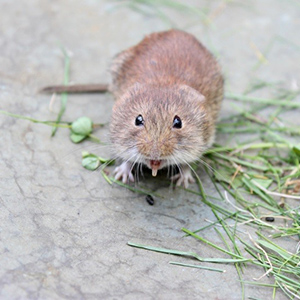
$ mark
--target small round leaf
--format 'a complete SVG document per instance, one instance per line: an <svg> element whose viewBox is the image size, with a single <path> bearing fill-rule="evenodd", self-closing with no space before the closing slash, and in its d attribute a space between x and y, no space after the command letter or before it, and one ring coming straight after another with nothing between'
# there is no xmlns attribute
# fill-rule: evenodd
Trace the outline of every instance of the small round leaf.
<svg viewBox="0 0 300 300"><path fill-rule="evenodd" d="M70 137L71 141L74 143L79 143L84 140L87 136L86 135L82 135L76 134L71 132Z"/></svg>
<svg viewBox="0 0 300 300"><path fill-rule="evenodd" d="M90 118L86 117L81 117L72 123L71 127L71 131L76 134L81 135L87 136L92 132L93 128L93 124Z"/></svg>
<svg viewBox="0 0 300 300"><path fill-rule="evenodd" d="M95 170L100 166L100 162L98 158L93 156L89 156L82 159L82 166L87 169L90 170Z"/></svg>

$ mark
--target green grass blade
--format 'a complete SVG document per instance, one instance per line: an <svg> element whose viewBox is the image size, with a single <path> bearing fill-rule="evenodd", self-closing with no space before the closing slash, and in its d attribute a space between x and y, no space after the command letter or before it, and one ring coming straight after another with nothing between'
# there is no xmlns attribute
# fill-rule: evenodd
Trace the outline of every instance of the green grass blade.
<svg viewBox="0 0 300 300"><path fill-rule="evenodd" d="M214 268L210 267L202 266L198 265L188 264L177 262L170 261L169 264L180 266L195 268L197 268L207 270L218 272L225 273L223 272L227 272L225 270L221 269Z"/></svg>
<svg viewBox="0 0 300 300"><path fill-rule="evenodd" d="M271 99L261 98L248 96L235 94L231 93L227 93L225 96L226 98L235 100L239 101L248 102L252 102L261 103L274 106L288 107L291 108L300 108L300 104L299 102L285 101L286 100ZM297 95L296 93L295 96Z"/></svg>
<svg viewBox="0 0 300 300"><path fill-rule="evenodd" d="M69 82L70 64L70 58L65 49L63 47L62 49L63 53L65 62L64 63L64 85L67 85ZM67 101L67 93L62 93L61 96L61 105L60 110L57 117L56 124L61 122L62 117L66 109ZM57 126L53 127L51 136L53 137L55 134L57 130Z"/></svg>

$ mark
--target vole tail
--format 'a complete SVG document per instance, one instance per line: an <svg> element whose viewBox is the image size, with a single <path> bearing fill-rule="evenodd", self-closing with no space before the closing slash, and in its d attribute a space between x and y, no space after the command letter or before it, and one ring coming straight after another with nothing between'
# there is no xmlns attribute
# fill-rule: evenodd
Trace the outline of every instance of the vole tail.
<svg viewBox="0 0 300 300"><path fill-rule="evenodd" d="M66 92L71 93L103 93L108 92L108 89L109 85L107 84L80 84L76 85L57 85L44 87L44 88L39 91L42 93L62 93Z"/></svg>

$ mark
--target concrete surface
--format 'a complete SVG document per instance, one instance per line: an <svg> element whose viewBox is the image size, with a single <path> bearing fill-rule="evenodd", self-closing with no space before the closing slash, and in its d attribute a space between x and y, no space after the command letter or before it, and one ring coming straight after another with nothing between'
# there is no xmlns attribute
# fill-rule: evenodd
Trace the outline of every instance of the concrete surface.
<svg viewBox="0 0 300 300"><path fill-rule="evenodd" d="M132 248L126 245L128 241L186 251L194 251L205 257L221 257L219 253L191 238L183 238L181 227L196 229L206 224L205 219L215 220L211 211L197 196L180 190L172 191L163 174L155 180L148 176L139 183L163 195L165 199L156 199L155 206L148 206L143 195L138 195L116 185L109 186L98 172L91 172L81 168L81 150L88 150L109 158L109 149L89 142L78 145L70 143L68 130L60 129L54 138L50 137L50 127L0 115L0 144L1 148L0 175L0 299L241 299L241 289L234 266L225 265L226 273L218 273L169 265L170 259L190 263L191 260ZM54 120L59 107L58 100L49 111L50 96L38 94L37 90L46 85L63 83L63 59L60 44L72 53L71 64L71 81L75 83L108 82L106 70L113 55L140 40L146 33L170 28L170 23L151 14L147 16L123 6L116 6L113 1L49 1L18 1L0 0L0 109L42 120ZM286 87L299 86L300 53L299 49L300 9L299 2L273 0L257 1L184 1L209 11L213 21L209 27L199 17L167 8L165 12L177 27L193 33L219 57L225 74L227 91L242 92L253 79L284 83ZM110 95L70 95L64 120L71 121L83 115L91 117L95 122L109 122L113 100ZM273 290L262 287L246 286L246 298L271 299ZM248 266L243 276L246 281L262 275L262 271ZM255 67L258 63L257 50L264 51L271 45L267 55L268 63ZM205 175L200 174L208 194L215 195L214 189ZM217 243L221 242L213 230L203 231L203 236ZM95 132L103 141L107 138L108 126ZM227 101L223 106L222 117L233 110ZM275 299L285 299L284 295L278 291ZM227 141L218 136L217 142L225 145ZM259 96L271 96L262 91Z"/></svg>

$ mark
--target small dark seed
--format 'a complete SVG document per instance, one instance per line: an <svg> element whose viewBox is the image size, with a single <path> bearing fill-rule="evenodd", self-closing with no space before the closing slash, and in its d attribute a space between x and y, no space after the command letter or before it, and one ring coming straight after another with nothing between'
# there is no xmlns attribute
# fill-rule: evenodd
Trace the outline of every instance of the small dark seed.
<svg viewBox="0 0 300 300"><path fill-rule="evenodd" d="M151 195L147 195L146 198L147 203L150 205L154 205L154 200L152 196Z"/></svg>
<svg viewBox="0 0 300 300"><path fill-rule="evenodd" d="M269 222L274 222L275 220L275 218L273 217L266 217L265 220Z"/></svg>

